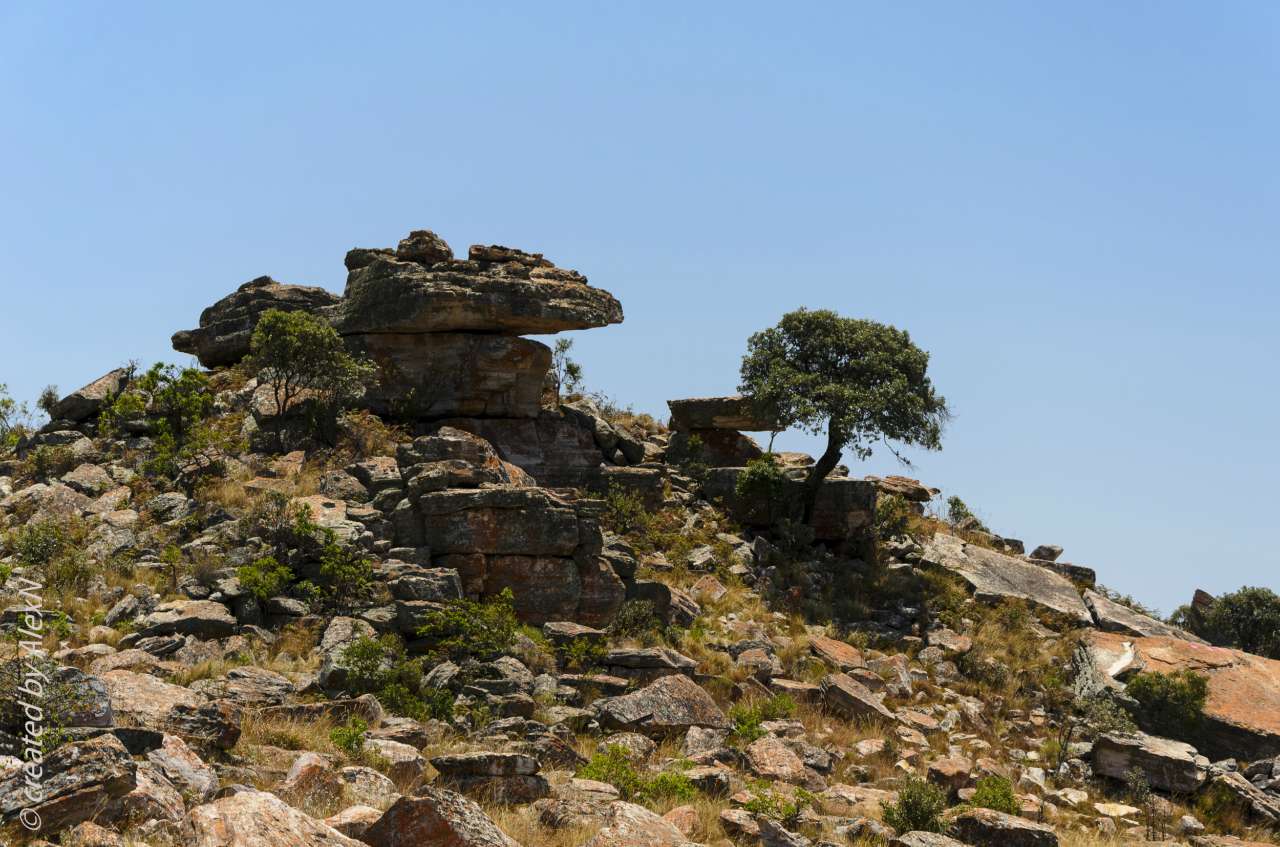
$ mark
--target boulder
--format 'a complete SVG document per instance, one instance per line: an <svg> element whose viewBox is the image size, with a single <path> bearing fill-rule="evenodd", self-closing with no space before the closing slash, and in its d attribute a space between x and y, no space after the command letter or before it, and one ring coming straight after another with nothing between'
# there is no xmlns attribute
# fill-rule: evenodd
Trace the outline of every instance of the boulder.
<svg viewBox="0 0 1280 847"><path fill-rule="evenodd" d="M672 457L686 457L711 467L743 467L748 463L763 456L764 452L756 441L750 437L734 430L701 429L689 431L676 431L671 434L667 456Z"/></svg>
<svg viewBox="0 0 1280 847"><path fill-rule="evenodd" d="M133 790L136 784L136 766L123 744L112 735L104 735L92 739L65 744L48 753L40 761L12 767L0 774L0 822L16 822L26 808L38 815L40 832L52 834L98 816L108 806Z"/></svg>
<svg viewBox="0 0 1280 847"><path fill-rule="evenodd" d="M858 668L866 667L866 661L861 651L848 643L824 636L815 636L810 639L809 646L814 655L840 671L848 671Z"/></svg>
<svg viewBox="0 0 1280 847"><path fill-rule="evenodd" d="M1273 828L1280 824L1280 797L1255 786L1238 771L1216 772L1203 790L1209 802L1208 808L1226 809L1234 808L1246 821Z"/></svg>
<svg viewBox="0 0 1280 847"><path fill-rule="evenodd" d="M1199 789L1206 777L1207 760L1199 756L1192 745L1144 734L1127 735L1107 734L1096 739L1092 751L1093 769L1095 773L1122 781L1126 779L1129 771L1135 767L1144 771L1151 788L1175 794L1189 794Z"/></svg>
<svg viewBox="0 0 1280 847"><path fill-rule="evenodd" d="M873 482L828 476L820 487L812 525L818 541L844 541L864 533L874 523L877 488ZM707 498L722 504L739 523L754 527L768 527L788 516L788 510L783 504L800 504L804 478L794 479L788 477L784 484L782 496L772 501L764 491L746 495L737 491L737 480L745 468L711 468L703 480L702 491Z"/></svg>
<svg viewBox="0 0 1280 847"><path fill-rule="evenodd" d="M602 724L610 728L635 731L651 735L679 734L693 725L717 729L728 728L727 719L711 697L701 686L682 674L670 674L659 678L645 687L632 693L604 699L596 704Z"/></svg>
<svg viewBox="0 0 1280 847"><path fill-rule="evenodd" d="M1202 644L1206 643L1203 639L1177 627L1170 625L1116 602L1093 590L1085 590L1083 597L1096 625L1102 630L1142 637L1152 636L1178 638Z"/></svg>
<svg viewBox="0 0 1280 847"><path fill-rule="evenodd" d="M102 674L101 678L106 687L117 723L124 726L159 728L169 717L177 706L197 707L206 702L206 698L196 692L184 687L165 682L152 675L125 670L113 670Z"/></svg>
<svg viewBox="0 0 1280 847"><path fill-rule="evenodd" d="M1093 625L1093 618L1073 584L1067 579L1049 570L1035 566L1022 559L1004 555L966 542L955 536L939 532L925 546L921 555L924 562L956 574L972 587L976 600L994 602L1009 598L1021 599L1066 618L1072 624Z"/></svg>
<svg viewBox="0 0 1280 847"><path fill-rule="evenodd" d="M394 254L396 259L403 262L413 262L428 266L451 260L453 256L452 248L437 234L429 230L415 230L399 242ZM370 262L361 262L356 267L365 267ZM380 257L376 254L369 256L370 261ZM350 264L348 262L348 269L353 270Z"/></svg>
<svg viewBox="0 0 1280 847"><path fill-rule="evenodd" d="M890 847L963 847L963 843L943 834L917 831L912 831L901 835L889 842Z"/></svg>
<svg viewBox="0 0 1280 847"><path fill-rule="evenodd" d="M715 430L773 431L778 428L776 421L768 414L756 408L750 398L740 395L731 396L669 400L668 405L671 412L671 428L678 431Z"/></svg>
<svg viewBox="0 0 1280 847"><path fill-rule="evenodd" d="M584 847L680 847L689 843L687 837L672 823L642 806L621 801L611 803L604 815L605 825Z"/></svg>
<svg viewBox="0 0 1280 847"><path fill-rule="evenodd" d="M349 345L379 366L380 379L368 389L362 402L375 414L420 418L469 417L534 418L540 414L543 383L551 362L551 349L539 342L523 338L491 334L378 332L347 336Z"/></svg>
<svg viewBox="0 0 1280 847"><path fill-rule="evenodd" d="M128 368L117 368L100 377L62 398L49 410L50 420L67 420L79 422L95 419L104 407L118 396L128 384L130 373Z"/></svg>
<svg viewBox="0 0 1280 847"><path fill-rule="evenodd" d="M610 293L564 275L544 272L555 268L531 270L518 262L482 267L473 262L454 262L428 269L419 263L380 255L367 264L350 272L336 326L344 335L382 333L431 334L464 332L507 335L546 334L597 327L623 322L622 306Z"/></svg>
<svg viewBox="0 0 1280 847"><path fill-rule="evenodd" d="M195 807L188 814L182 825L182 841L186 847L261 847L266 844L275 847L364 847L363 843L348 837L329 826L288 805L272 794L253 790L242 790L208 804Z"/></svg>
<svg viewBox="0 0 1280 847"><path fill-rule="evenodd" d="M346 648L362 638L375 638L375 630L371 624L359 619L342 616L337 616L332 619L326 629L317 648L321 658L318 682L323 688L340 689L345 686L349 669L346 665L344 655Z"/></svg>
<svg viewBox="0 0 1280 847"><path fill-rule="evenodd" d="M400 798L362 835L362 841L370 847L513 847L521 846L500 830L476 803L455 792L426 786L414 796Z"/></svg>
<svg viewBox="0 0 1280 847"><path fill-rule="evenodd" d="M1127 635L1096 631L1085 634L1083 657L1101 684L1119 687L1123 676L1138 669L1164 673L1187 669L1203 674L1208 678L1208 696L1204 712L1205 719L1196 743L1199 750L1214 759L1233 757L1249 761L1280 755L1280 661L1267 659L1240 651L1200 644L1177 638L1159 637L1136 638Z"/></svg>
<svg viewBox="0 0 1280 847"><path fill-rule="evenodd" d="M235 291L201 312L198 328L174 333L171 345L178 351L195 355L203 366L212 368L236 363L249 353L251 336L262 313L272 309L287 311L316 311L337 303L340 298L323 288L282 284L265 275L242 285Z"/></svg>
<svg viewBox="0 0 1280 847"><path fill-rule="evenodd" d="M238 622L224 604L208 600L179 600L160 604L155 611L139 619L139 637L170 635L193 635L201 639L221 638L234 634Z"/></svg>
<svg viewBox="0 0 1280 847"><path fill-rule="evenodd" d="M490 555L537 556L572 556L579 545L579 518L573 505L543 489L497 487L485 489L454 489L423 494L416 505L423 521L426 543L434 555L453 553L481 553Z"/></svg>
<svg viewBox="0 0 1280 847"><path fill-rule="evenodd" d="M952 831L963 843L977 847L1058 847L1058 838L1052 827L1011 815L984 808L972 808L955 817Z"/></svg>
<svg viewBox="0 0 1280 847"><path fill-rule="evenodd" d="M1039 545L1029 554L1029 558L1039 560L1046 562L1056 562L1058 558L1062 555L1064 551L1062 547L1058 545Z"/></svg>
<svg viewBox="0 0 1280 847"><path fill-rule="evenodd" d="M875 484L880 494L898 496L910 502L921 503L927 503L940 493L940 489L929 487L914 479L898 475L891 475L884 477L868 476L864 479Z"/></svg>
<svg viewBox="0 0 1280 847"><path fill-rule="evenodd" d="M377 808L366 805L354 805L325 819L324 824L351 838L362 840L369 827L378 821L384 813Z"/></svg>
<svg viewBox="0 0 1280 847"><path fill-rule="evenodd" d="M173 735L164 735L161 747L146 753L147 761L177 789L197 803L207 802L213 797L219 786L219 779L215 771L208 765L178 737Z"/></svg>
<svg viewBox="0 0 1280 847"><path fill-rule="evenodd" d="M439 772L438 785L469 795L478 796L499 803L529 803L547 796L551 793L550 783L539 774L540 766L536 758L520 754L480 751L468 753L439 756L431 759L431 765Z"/></svg>
<svg viewBox="0 0 1280 847"><path fill-rule="evenodd" d="M880 699L861 683L844 673L828 674L822 679L820 685L823 699L828 708L850 720L871 719L895 720L894 713L884 706Z"/></svg>
<svg viewBox="0 0 1280 847"><path fill-rule="evenodd" d="M765 736L751 743L744 752L746 765L755 775L763 779L788 783L795 785L804 785L807 780L807 772L803 761L784 740L770 736Z"/></svg>

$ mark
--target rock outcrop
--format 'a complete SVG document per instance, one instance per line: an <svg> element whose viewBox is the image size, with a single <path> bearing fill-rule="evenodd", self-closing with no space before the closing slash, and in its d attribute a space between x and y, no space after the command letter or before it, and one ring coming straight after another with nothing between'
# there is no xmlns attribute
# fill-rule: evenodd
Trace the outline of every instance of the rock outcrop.
<svg viewBox="0 0 1280 847"><path fill-rule="evenodd" d="M322 288L279 283L267 275L242 284L236 291L202 311L197 329L176 332L171 339L174 350L195 355L206 368L234 364L248 354L253 331L263 312L274 309L285 311L318 311L337 303L340 297Z"/></svg>
<svg viewBox="0 0 1280 847"><path fill-rule="evenodd" d="M1141 670L1164 673L1187 669L1203 674L1208 678L1208 692L1201 738L1196 745L1211 758L1236 757L1249 760L1280 755L1280 662L1235 650L1204 645L1178 638L1159 637L1137 638L1117 633L1090 631L1085 638L1086 653L1094 672L1105 682L1119 686L1127 675Z"/></svg>

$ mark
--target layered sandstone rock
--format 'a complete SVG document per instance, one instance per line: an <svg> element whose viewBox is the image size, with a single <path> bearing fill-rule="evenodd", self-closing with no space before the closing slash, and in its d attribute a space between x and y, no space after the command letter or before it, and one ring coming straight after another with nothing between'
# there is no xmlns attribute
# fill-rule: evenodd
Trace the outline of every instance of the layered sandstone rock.
<svg viewBox="0 0 1280 847"><path fill-rule="evenodd" d="M1164 673L1187 669L1206 675L1209 682L1204 725L1196 746L1212 758L1233 757L1252 760L1280 754L1280 662L1235 650L1200 644L1178 638L1160 637L1137 638L1121 633L1090 631L1085 638L1086 653L1094 672L1105 681L1117 685L1130 674L1141 670Z"/></svg>
<svg viewBox="0 0 1280 847"><path fill-rule="evenodd" d="M282 284L267 276L261 276L242 285L235 291L202 311L197 329L180 331L172 336L174 350L195 355L206 368L233 364L248 354L253 331L263 313L272 309L287 311L305 310L314 311L336 304L339 300L337 295L318 287Z"/></svg>
<svg viewBox="0 0 1280 847"><path fill-rule="evenodd" d="M856 537L872 525L874 520L877 489L872 481L828 477L820 487L812 523L816 539L826 541L844 541ZM740 467L712 468L703 482L703 493L711 500L724 506L737 521L748 526L767 527L786 517L800 500L803 480L787 478L781 495L771 499L765 491L746 493L737 490L737 480L745 469Z"/></svg>

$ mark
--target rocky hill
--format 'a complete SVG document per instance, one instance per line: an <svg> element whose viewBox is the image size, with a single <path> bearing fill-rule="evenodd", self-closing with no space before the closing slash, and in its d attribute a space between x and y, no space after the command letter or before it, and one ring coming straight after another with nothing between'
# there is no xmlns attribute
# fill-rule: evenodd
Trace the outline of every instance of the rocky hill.
<svg viewBox="0 0 1280 847"><path fill-rule="evenodd" d="M344 296L258 277L204 310L196 328L173 334L174 349L198 357L199 369L119 367L67 396L47 398L48 424L13 434L0 461L6 643L0 725L0 818L13 844L281 847L694 847L698 845L1074 845L1155 841L1202 846L1265 842L1280 825L1280 662L1208 642L1103 589L1090 568L1062 561L1063 548L999 537L955 507L942 518L938 491L907 477L856 478L842 465L823 480L808 524L793 519L811 456L766 453L747 433L777 428L748 397L672 399L668 423L568 391L557 376L566 353L523 336L604 327L624 319L618 299L537 253L475 244L463 261L434 232L414 231L396 247L349 250ZM280 374L254 357L260 322L278 313L313 315L363 367L360 388L325 419L324 374L303 375L294 402L281 401Z"/></svg>

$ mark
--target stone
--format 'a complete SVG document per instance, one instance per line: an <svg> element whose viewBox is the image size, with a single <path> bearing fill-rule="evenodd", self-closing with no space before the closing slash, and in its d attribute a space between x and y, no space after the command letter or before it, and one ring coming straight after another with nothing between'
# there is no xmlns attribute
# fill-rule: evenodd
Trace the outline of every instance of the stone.
<svg viewBox="0 0 1280 847"><path fill-rule="evenodd" d="M401 786L414 786L421 780L426 770L427 761L416 748L411 745L376 736L364 738L364 750L380 758L386 762L385 770L388 777Z"/></svg>
<svg viewBox="0 0 1280 847"><path fill-rule="evenodd" d="M1049 570L1035 566L1021 559L1001 554L966 542L955 536L939 532L924 547L922 558L924 562L954 573L970 585L978 601L995 602L1008 598L1020 599L1064 617L1073 624L1093 625L1093 618L1074 586L1069 580Z"/></svg>
<svg viewBox="0 0 1280 847"><path fill-rule="evenodd" d="M1051 826L988 809L974 808L966 811L956 817L953 826L953 832L963 843L977 847L1058 847L1058 837Z"/></svg>
<svg viewBox="0 0 1280 847"><path fill-rule="evenodd" d="M546 334L604 326L623 322L622 306L609 292L569 278L555 278L556 274L532 274L518 267L477 268L468 263L453 262L443 267L425 268L419 264L381 256L349 273L337 324L342 335L382 333L438 334L463 332L506 335Z"/></svg>
<svg viewBox="0 0 1280 847"><path fill-rule="evenodd" d="M330 621L317 648L321 661L318 680L322 688L341 689L346 685L349 670L344 659L344 653L347 647L362 638L374 638L376 633L372 625L362 620L338 615Z"/></svg>
<svg viewBox="0 0 1280 847"><path fill-rule="evenodd" d="M688 457L709 467L744 467L750 462L763 456L764 452L754 439L737 431L713 429L701 429L690 431L672 431L666 455L670 457Z"/></svg>
<svg viewBox="0 0 1280 847"><path fill-rule="evenodd" d="M539 556L572 556L579 545L579 519L576 509L568 502L542 489L496 487L487 489L438 491L422 495L416 504L425 524L426 542L434 555L453 553L483 553L488 555Z"/></svg>
<svg viewBox="0 0 1280 847"><path fill-rule="evenodd" d="M1214 759L1233 757L1251 761L1280 755L1280 662L1235 650L1199 644L1176 638L1131 636L1094 630L1085 634L1082 657L1100 684L1120 687L1120 679L1135 669L1164 673L1187 669L1203 674L1208 678L1208 696L1197 746L1201 752Z"/></svg>
<svg viewBox="0 0 1280 847"><path fill-rule="evenodd" d="M182 843L187 847L302 847L364 847L362 842L346 836L329 826L288 805L273 794L245 789L210 803L192 808L182 825Z"/></svg>
<svg viewBox="0 0 1280 847"><path fill-rule="evenodd" d="M1100 815L1104 817L1117 818L1127 818L1132 817L1140 813L1141 809L1126 804L1118 803L1097 802L1093 804L1094 810Z"/></svg>
<svg viewBox="0 0 1280 847"><path fill-rule="evenodd" d="M945 789L953 796L961 789L968 786L972 778L973 762L966 758L959 756L951 756L929 762L927 776L930 781Z"/></svg>
<svg viewBox="0 0 1280 847"><path fill-rule="evenodd" d="M164 682L152 675L125 670L113 670L102 674L101 678L108 692L117 723L121 725L157 728L163 724L176 706L196 707L206 702L203 696L187 688Z"/></svg>
<svg viewBox="0 0 1280 847"><path fill-rule="evenodd" d="M597 706L602 724L612 728L637 731L650 735L676 734L694 726L716 729L728 728L728 721L713 699L700 685L680 673L663 676L636 692L598 701Z"/></svg>
<svg viewBox="0 0 1280 847"><path fill-rule="evenodd" d="M271 309L315 312L337 303L340 298L323 288L282 284L265 275L243 284L235 291L201 312L198 329L176 332L171 339L174 350L195 355L203 366L209 368L234 364L249 353L251 336L262 314Z"/></svg>
<svg viewBox="0 0 1280 847"><path fill-rule="evenodd" d="M546 778L539 774L540 766L538 760L530 756L513 753L479 751L470 753L439 756L431 759L431 764L440 774L436 784L470 796L477 796L493 802L508 804L528 803L549 796L552 790Z"/></svg>
<svg viewBox="0 0 1280 847"><path fill-rule="evenodd" d="M112 832L97 824L87 821L76 826L73 830L63 836L61 840L62 847L126 847L125 841L119 834Z"/></svg>
<svg viewBox="0 0 1280 847"><path fill-rule="evenodd" d="M858 668L866 667L866 661L861 651L848 643L824 636L812 636L809 645L812 652L829 665L840 671L849 671Z"/></svg>
<svg viewBox="0 0 1280 847"><path fill-rule="evenodd" d="M1056 562L1063 553L1063 548L1058 545L1039 545L1030 553L1029 558L1039 560L1046 562Z"/></svg>
<svg viewBox="0 0 1280 847"><path fill-rule="evenodd" d="M755 408L751 399L741 395L719 397L693 398L667 401L671 414L671 428L678 431L715 430L773 431L778 428L776 421L769 415Z"/></svg>
<svg viewBox="0 0 1280 847"><path fill-rule="evenodd" d="M882 701L863 685L843 672L825 676L820 683L823 699L827 707L848 719L853 720L868 718L895 721L895 715L883 705Z"/></svg>
<svg viewBox="0 0 1280 847"><path fill-rule="evenodd" d="M909 502L920 503L927 503L940 493L940 489L933 488L923 485L919 480L897 475L890 475L885 477L869 476L864 479L874 483L881 494L901 497Z"/></svg>
<svg viewBox="0 0 1280 847"><path fill-rule="evenodd" d="M683 832L672 823L642 806L617 800L610 804L604 816L605 826L582 847L681 847L689 842Z"/></svg>
<svg viewBox="0 0 1280 847"><path fill-rule="evenodd" d="M296 757L285 777L275 788L274 793L295 807L311 805L321 805L342 796L344 783L329 760L319 754L307 751Z"/></svg>
<svg viewBox="0 0 1280 847"><path fill-rule="evenodd" d="M1191 794L1200 788L1206 777L1206 762L1191 745L1180 742L1144 734L1124 735L1112 733L1100 736L1094 743L1092 750L1093 772L1124 782L1131 768L1139 768L1145 773L1149 784L1154 789L1175 794Z"/></svg>
<svg viewBox="0 0 1280 847"><path fill-rule="evenodd" d="M361 402L376 414L420 418L472 417L535 418L540 414L542 385L551 362L551 350L544 344L528 339L503 335L456 333L403 333L379 332L348 336L349 345L378 365L382 378L368 389Z"/></svg>
<svg viewBox="0 0 1280 847"><path fill-rule="evenodd" d="M208 765L177 736L165 734L160 748L147 753L146 758L173 786L198 804L211 800L219 786L219 779L215 771Z"/></svg>
<svg viewBox="0 0 1280 847"><path fill-rule="evenodd" d="M812 525L816 540L842 542L863 534L873 524L877 489L871 481L829 477L820 485ZM702 491L707 498L724 506L738 522L750 527L769 527L787 516L781 503L800 502L803 480L789 478L785 481L782 498L769 498L765 492L745 494L738 491L736 483L744 468L726 468L710 468L702 483Z"/></svg>
<svg viewBox="0 0 1280 847"><path fill-rule="evenodd" d="M963 843L943 834L917 831L912 831L897 837L889 842L890 847L963 847Z"/></svg>
<svg viewBox="0 0 1280 847"><path fill-rule="evenodd" d="M766 735L751 743L744 752L745 762L754 774L762 778L800 785L805 783L807 776L804 762L784 740Z"/></svg>
<svg viewBox="0 0 1280 847"><path fill-rule="evenodd" d="M180 600L160 604L156 609L139 620L138 635L142 637L169 635L192 635L202 639L221 638L233 634L237 627L236 619L223 603L206 600Z"/></svg>
<svg viewBox="0 0 1280 847"><path fill-rule="evenodd" d="M130 375L129 369L121 367L113 370L62 398L49 410L50 420L68 420L76 423L95 419L102 409L124 390L128 383Z"/></svg>
<svg viewBox="0 0 1280 847"><path fill-rule="evenodd" d="M449 261L453 258L453 252L449 245L437 234L429 230L415 230L399 242L394 254L396 259L405 262L414 262L419 264L428 265ZM358 265L362 268L368 262ZM374 255L371 260L379 257Z"/></svg>
<svg viewBox="0 0 1280 847"><path fill-rule="evenodd" d="M1124 605L1113 601L1093 590L1085 590L1083 597L1096 625L1104 631L1121 633L1141 637L1165 637L1178 638L1202 644L1207 642L1191 633L1136 611Z"/></svg>
<svg viewBox="0 0 1280 847"><path fill-rule="evenodd" d="M1243 817L1249 822L1273 828L1280 824L1280 796L1260 789L1238 772L1227 771L1213 774L1203 792L1209 808L1228 808L1233 806L1242 813Z"/></svg>
<svg viewBox="0 0 1280 847"><path fill-rule="evenodd" d="M690 589L694 597L704 602L713 603L718 602L728 593L728 589L714 576L710 574L705 574L696 581Z"/></svg>
<svg viewBox="0 0 1280 847"><path fill-rule="evenodd" d="M476 803L452 791L428 787L421 789L415 796L399 798L362 836L362 841L371 847L520 847L520 845L500 830Z"/></svg>
<svg viewBox="0 0 1280 847"><path fill-rule="evenodd" d="M323 820L324 824L350 838L361 840L368 829L382 817L383 813L380 809L366 805L353 805Z"/></svg>
<svg viewBox="0 0 1280 847"><path fill-rule="evenodd" d="M136 784L136 766L123 744L112 735L103 735L92 739L67 743L46 754L39 762L38 792L34 797L28 793L30 779L26 767L14 766L0 773L0 822L15 822L24 809L31 809L39 818L41 832L54 833L95 817L107 806L132 791Z"/></svg>
<svg viewBox="0 0 1280 847"><path fill-rule="evenodd" d="M74 490L82 494L95 497L111 488L115 488L115 482L104 468L98 465L89 463L82 463L62 477L62 482Z"/></svg>
<svg viewBox="0 0 1280 847"><path fill-rule="evenodd" d="M371 768L363 766L350 766L342 768L337 774L345 788L346 796L358 803L385 809L401 796L397 786L390 778Z"/></svg>

